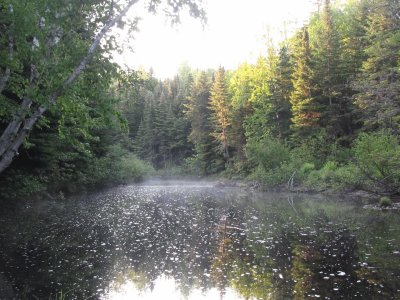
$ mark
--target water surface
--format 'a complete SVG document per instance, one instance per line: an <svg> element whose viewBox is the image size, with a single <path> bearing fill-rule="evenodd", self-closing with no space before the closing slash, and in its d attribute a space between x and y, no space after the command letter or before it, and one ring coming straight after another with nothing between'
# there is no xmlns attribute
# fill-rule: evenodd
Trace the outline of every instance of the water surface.
<svg viewBox="0 0 400 300"><path fill-rule="evenodd" d="M232 188L217 188L210 182L150 182L140 185L115 188L107 191L60 201L27 202L16 206L5 207L0 213L0 296L12 298L9 288L17 299L55 299L64 293L66 299L294 299L314 298L325 299L400 299L400 220L398 212L363 209L360 201L305 195L266 193L259 193Z"/></svg>

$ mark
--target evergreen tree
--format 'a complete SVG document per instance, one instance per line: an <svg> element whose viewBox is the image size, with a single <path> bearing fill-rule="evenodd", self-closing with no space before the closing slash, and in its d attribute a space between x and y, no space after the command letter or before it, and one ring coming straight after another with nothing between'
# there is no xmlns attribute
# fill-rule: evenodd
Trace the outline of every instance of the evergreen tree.
<svg viewBox="0 0 400 300"><path fill-rule="evenodd" d="M210 88L207 76L205 72L201 72L195 81L190 93L189 102L187 106L187 115L191 123L192 130L188 138L195 144L195 152L196 158L200 171L204 174L209 174L214 172L221 168L220 163L220 159L215 152L215 140L211 137L212 125L210 121L211 115L209 102L210 96Z"/></svg>
<svg viewBox="0 0 400 300"><path fill-rule="evenodd" d="M269 56L274 58L275 63L270 65L271 71L271 77L269 85L271 96L269 97L270 107L267 119L270 129L270 134L275 137L284 138L290 134L291 114L290 96L293 86L291 79L293 69L287 46L282 46L280 49L279 54L276 54L275 51L269 51Z"/></svg>
<svg viewBox="0 0 400 300"><path fill-rule="evenodd" d="M342 13L338 16L339 20L336 29L339 33L342 47L341 54L341 70L342 74L341 87L341 94L339 100L339 104L344 104L341 106L342 112L339 120L340 122L341 131L348 135L341 139L343 145L348 145L353 140L355 131L361 128L362 124L361 115L354 102L354 95L357 93L351 83L358 74L360 74L363 61L366 59L365 49L368 43L366 36L367 19L369 7L369 0L358 0L356 1L348 1ZM346 143L344 138L347 138L348 142Z"/></svg>
<svg viewBox="0 0 400 300"><path fill-rule="evenodd" d="M229 90L231 97L231 105L233 110L232 114L231 129L229 132L229 138L231 142L231 145L234 151L235 159L243 163L245 158L244 148L246 144L246 132L244 124L246 118L252 114L253 110L250 100L252 91L253 72L254 66L247 64L242 64L234 73L229 82Z"/></svg>
<svg viewBox="0 0 400 300"><path fill-rule="evenodd" d="M175 96L174 105L172 108L175 118L173 128L174 128L172 144L172 154L176 163L181 164L185 159L193 154L193 143L189 139L191 128L190 121L185 113L186 108L193 83L193 75L190 67L183 65L179 70L177 75L174 80L177 92Z"/></svg>
<svg viewBox="0 0 400 300"><path fill-rule="evenodd" d="M295 136L304 136L311 133L318 127L319 120L321 115L320 111L320 107L315 98L315 95L313 79L313 72L311 64L311 54L309 44L309 36L307 27L304 27L302 31L299 32L295 40L294 53L293 91L291 94L290 99L292 110L292 130Z"/></svg>
<svg viewBox="0 0 400 300"><path fill-rule="evenodd" d="M225 79L225 71L221 66L215 74L215 77L211 89L210 104L210 108L212 112L211 118L213 125L213 130L212 134L216 139L219 145L218 150L223 153L224 158L228 161L230 157L229 153L228 134L228 129L231 124L231 111L229 103L228 93L226 84Z"/></svg>
<svg viewBox="0 0 400 300"><path fill-rule="evenodd" d="M0 36L0 145L0 173L6 169L11 163L33 128L49 109L61 112L66 106L79 107L83 102L71 102L82 83L82 78L92 64L103 63L107 66L117 45L115 35L107 35L115 26L125 24L130 28L129 32L135 32L137 18L123 18L138 1L132 0L119 2L90 0L84 1L31 1L7 0L0 3L2 30ZM204 12L195 1L181 1L167 2L163 7L163 11L174 20L178 20L181 9L187 8L193 17L204 17ZM155 13L162 1L151 1L144 6Z"/></svg>
<svg viewBox="0 0 400 300"><path fill-rule="evenodd" d="M400 4L398 0L373 0L368 17L368 24L366 37L371 43L366 50L367 59L362 66L362 72L352 85L359 93L355 95L355 101L362 111L365 122L365 126L369 129L388 128L397 132L399 131L400 119L400 83L399 79L400 55L400 20L399 16Z"/></svg>
<svg viewBox="0 0 400 300"><path fill-rule="evenodd" d="M336 9L332 9L330 0L325 0L322 13L318 17L313 26L317 26L319 30L315 30L313 40L313 48L315 63L315 73L316 95L321 106L321 116L320 123L321 127L325 128L328 135L332 140L344 139L353 132L353 123L354 107L352 97L353 93L348 84L354 72L354 68L358 66L354 51L349 49L351 53L347 53L345 41L354 47L354 37L348 37L348 31L346 36L343 31L345 24L341 23L344 18L343 11Z"/></svg>

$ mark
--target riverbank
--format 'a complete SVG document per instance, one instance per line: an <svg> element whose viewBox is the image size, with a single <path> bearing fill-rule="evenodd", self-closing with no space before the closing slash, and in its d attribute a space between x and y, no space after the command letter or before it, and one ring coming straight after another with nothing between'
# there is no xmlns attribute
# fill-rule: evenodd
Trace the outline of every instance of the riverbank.
<svg viewBox="0 0 400 300"><path fill-rule="evenodd" d="M185 175L179 174L175 169L172 173L167 170L157 171L151 170L151 172L147 170L147 172L141 172L139 177L125 178L122 180L104 180L88 185L75 183L73 189L67 188L49 189L31 193L21 194L17 197L0 197L0 202L6 202L10 200L18 201L27 197L39 200L44 199L61 201L70 196L90 193L96 191L108 189L117 186L135 184L139 185L145 182L159 182L165 185L169 181L192 181L208 183L218 188L237 188L246 191L306 194L314 195L321 194L338 198L343 197L362 200L365 205L371 205L377 207L391 207L395 208L400 199L398 195L393 195L383 192L374 192L359 188L320 188L313 188L299 182L295 184L288 183L279 185L269 186L260 180L251 179L241 178L230 178L222 174L207 176ZM389 204L385 206L378 205L383 197L389 197Z"/></svg>
<svg viewBox="0 0 400 300"><path fill-rule="evenodd" d="M316 194L322 194L328 196L339 198L343 197L360 200L365 204L365 208L380 209L391 209L400 210L400 195L389 195L386 193L378 193L361 189L350 188L338 190L339 189L313 189L304 185L297 185L289 188L287 185L281 185L272 187L268 187L262 184L261 182L252 180L239 180L235 179L219 178L216 182L216 187L225 188L239 188L245 190L250 190L266 192L288 193L305 194L315 195Z"/></svg>

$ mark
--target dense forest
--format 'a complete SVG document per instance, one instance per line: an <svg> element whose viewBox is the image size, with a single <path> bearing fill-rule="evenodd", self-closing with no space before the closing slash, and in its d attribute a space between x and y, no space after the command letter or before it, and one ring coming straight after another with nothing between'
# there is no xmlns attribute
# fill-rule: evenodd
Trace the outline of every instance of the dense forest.
<svg viewBox="0 0 400 300"><path fill-rule="evenodd" d="M23 4L10 0L1 5L0 92L0 159L4 159L10 149L16 153L12 163L0 173L0 193L2 198L12 198L38 193L71 193L86 187L127 182L147 175L184 176L203 176L216 175L229 178L246 178L260 183L266 187L299 187L316 190L333 189L337 190L362 189L375 192L396 194L400 192L400 4L398 0L350 0L340 6L325 0L304 26L278 45L267 41L265 54L253 64L245 62L235 70L225 70L222 66L212 70L195 70L184 64L174 78L162 80L153 77L152 73L138 70L125 71L112 61L112 54L119 45L111 36L98 45L83 73L73 82L65 81L86 54L94 36L106 23L109 10L108 1L90 1L85 5L78 1L68 1L71 6L63 7L53 1L27 1ZM13 122L23 129L24 141L20 148L5 144L8 129ZM177 1L177 7L172 7L172 13L178 13L178 7L188 6L193 14L201 17L203 12L191 1ZM34 116L37 120L35 126L27 127ZM46 109L40 116L35 114L45 105ZM25 18L27 10L38 12ZM137 27L135 20L125 26Z"/></svg>

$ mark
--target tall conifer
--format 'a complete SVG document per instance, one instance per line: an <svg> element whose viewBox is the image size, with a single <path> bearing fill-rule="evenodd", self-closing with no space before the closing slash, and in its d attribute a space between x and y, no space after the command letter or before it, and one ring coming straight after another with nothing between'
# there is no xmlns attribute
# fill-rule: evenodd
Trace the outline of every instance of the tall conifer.
<svg viewBox="0 0 400 300"><path fill-rule="evenodd" d="M293 91L291 94L290 99L292 110L292 130L296 136L303 136L308 134L318 127L318 124L321 114L319 110L320 108L315 97L313 78L313 73L311 63L311 56L309 44L309 36L307 27L304 27L302 31L299 32L295 41L294 54L295 63L293 77Z"/></svg>
<svg viewBox="0 0 400 300"><path fill-rule="evenodd" d="M229 160L228 130L231 124L231 113L229 100L227 88L225 80L225 71L221 66L215 74L215 77L211 88L210 107L212 112L211 116L213 125L213 130L212 134L216 139L219 145L218 149L222 152L225 159Z"/></svg>

